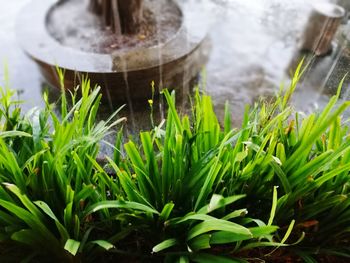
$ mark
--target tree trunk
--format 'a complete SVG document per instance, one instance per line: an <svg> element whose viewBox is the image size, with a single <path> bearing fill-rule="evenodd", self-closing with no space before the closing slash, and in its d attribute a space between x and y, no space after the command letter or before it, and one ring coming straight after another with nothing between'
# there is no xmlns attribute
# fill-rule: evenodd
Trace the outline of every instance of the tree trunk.
<svg viewBox="0 0 350 263"><path fill-rule="evenodd" d="M98 15L102 15L105 26L111 27L113 31L117 34L136 34L139 32L141 23L143 18L143 0L90 0L89 9L92 12Z"/></svg>
<svg viewBox="0 0 350 263"><path fill-rule="evenodd" d="M118 3L119 7L120 21L122 32L124 34L135 34L139 32L140 27L143 17L142 18L143 8L143 0L119 0Z"/></svg>
<svg viewBox="0 0 350 263"><path fill-rule="evenodd" d="M101 0L90 0L88 8L90 12L91 12L97 15L101 15L102 13L102 9Z"/></svg>

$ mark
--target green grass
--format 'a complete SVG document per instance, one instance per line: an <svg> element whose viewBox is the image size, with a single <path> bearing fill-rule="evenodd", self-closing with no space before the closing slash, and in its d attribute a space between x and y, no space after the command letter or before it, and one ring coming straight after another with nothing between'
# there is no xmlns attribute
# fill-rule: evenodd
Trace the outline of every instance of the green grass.
<svg viewBox="0 0 350 263"><path fill-rule="evenodd" d="M340 84L337 94L332 97L326 107L320 112L313 113L308 116L304 116L296 112L286 103L294 90L300 75L298 70L290 87L285 96L279 95L274 103L258 103L245 117L242 129L246 131L238 139L233 148L233 152L237 152L243 156L235 165L226 178L231 188L228 194L246 194L245 205L254 216L262 219L266 218L266 211L269 207L273 185L280 187L274 224L282 227L288 225L291 220L296 220L296 226L293 231L296 239L305 232L304 241L299 245L304 253L310 247L311 253L322 253L323 248L329 253L348 253L347 247L350 205L349 195L350 147L349 128L342 118L342 114L350 105L348 101L342 103L338 101L343 80ZM250 208L257 203L261 206L262 210ZM233 155L232 160L238 158Z"/></svg>
<svg viewBox="0 0 350 263"><path fill-rule="evenodd" d="M168 107L167 118L151 130L139 132L139 138L125 140L120 124L124 119L115 119L117 112L105 121L97 122L96 117L101 97L98 89L91 89L89 81L85 80L78 91L68 97L63 85L60 105L50 105L45 94L46 108L22 114L18 102L12 100L13 92L6 87L1 89L0 114L0 258L6 262L30 261L87 262L99 260L129 261L134 260L174 262L249 262L249 258L259 258L271 262L279 255L298 256L310 263L325 255L350 257L348 246L350 223L349 178L350 143L349 130L341 114L350 106L350 102L338 103L341 86L324 110L306 116L295 111L288 103L303 72L301 64L288 89L280 91L273 102L259 102L251 108L247 107L240 129L232 129L230 109L227 105L222 123L217 118L210 97L197 91L193 96L191 116L179 114L175 106L175 94L163 91ZM118 129L113 156L108 157L106 167L98 162L99 145L109 133ZM60 115L54 112L59 107Z"/></svg>
<svg viewBox="0 0 350 263"><path fill-rule="evenodd" d="M168 91L163 91L169 107L167 119L151 131L140 133L139 143L129 140L119 152L124 152L124 156L115 162L109 158L109 165L114 169L118 179L108 189L121 199L131 201L146 206L150 209L159 212L128 219L132 226L134 232L138 233L141 245L140 255L147 250L159 255L172 262L178 260L194 260L202 255L202 251L207 250L213 246L232 245L232 251L227 251L223 253L229 255L254 242L258 246L264 242L270 246L282 245L272 239L278 227L246 216L246 209L235 204L239 200L245 197L244 195L230 195L224 196L225 191L217 191L222 183L222 178L228 171L230 167L229 153L233 142L236 137L235 132L228 129L227 133L221 130L220 125L214 113L210 97L196 94L195 99L193 122L186 116L180 117L176 111L174 95L170 95ZM114 201L109 201L104 204L113 208ZM95 164L97 170L104 171L99 165ZM119 211L114 211L113 218L118 216ZM146 241L143 245L142 240Z"/></svg>
<svg viewBox="0 0 350 263"><path fill-rule="evenodd" d="M99 150L99 144L110 129L119 123L122 119L115 121L111 119L105 122L95 123L95 118L100 99L99 88L90 93L89 82L83 82L81 90L82 98L76 102L69 111L67 107L66 99L62 99L61 108L64 114L57 116L54 111L52 105L47 104L46 109L29 111L25 116L20 116L20 107L16 106L11 111L11 90L3 91L1 113L2 130L0 134L0 200L0 223L1 241L10 239L20 244L31 247L29 257L34 257L38 254L51 255L58 259L71 258L76 254L97 245L107 246L97 240L90 240L96 227L87 223L87 212L90 205L105 200L107 192L97 183L99 179L89 158L95 159ZM108 212L101 212L102 216L108 217ZM76 99L76 93L72 99Z"/></svg>

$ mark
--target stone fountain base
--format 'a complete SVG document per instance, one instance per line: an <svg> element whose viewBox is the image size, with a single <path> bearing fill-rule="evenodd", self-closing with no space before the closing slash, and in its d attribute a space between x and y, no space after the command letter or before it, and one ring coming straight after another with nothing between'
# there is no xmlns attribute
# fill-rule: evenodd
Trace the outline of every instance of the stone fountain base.
<svg viewBox="0 0 350 263"><path fill-rule="evenodd" d="M26 7L19 17L17 25L18 38L25 51L38 65L47 82L53 86L59 87L59 80L56 70L57 66L65 70L65 87L70 90L80 83L84 76L88 76L92 84L101 85L104 93L114 100L123 101L130 100L143 100L152 96L151 82L154 81L159 88L180 89L195 79L208 59L209 47L209 41L205 32L199 32L191 27L187 17L182 12L180 6L169 0L150 0L146 1L149 7L147 12L155 12L153 21L150 26L134 36L138 41L134 41L129 35L115 40L109 28L103 29L94 15L86 11L80 0L63 1L51 0L35 0ZM156 15L164 13L163 18ZM162 8L166 8L165 12Z"/></svg>

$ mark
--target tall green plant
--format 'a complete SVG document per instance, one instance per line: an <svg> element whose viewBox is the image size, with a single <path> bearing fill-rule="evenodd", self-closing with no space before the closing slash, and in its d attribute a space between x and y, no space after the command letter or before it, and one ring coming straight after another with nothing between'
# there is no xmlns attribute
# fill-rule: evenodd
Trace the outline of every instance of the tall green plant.
<svg viewBox="0 0 350 263"><path fill-rule="evenodd" d="M110 164L115 171L118 179L111 188L111 192L118 195L115 189L119 189L119 198L142 204L159 213L130 219L132 228L147 241L143 249L151 251L150 245L154 245L152 251L164 256L171 261L178 260L185 262L189 260L202 261L204 256L203 251L207 251L218 246L230 245L231 251L223 251L223 255L231 256L242 248L246 248L258 246L282 246L285 240L273 238L278 227L272 225L272 219L277 205L273 206L269 224L246 217L247 210L238 207L235 203L245 195L228 195L223 180L231 168L232 145L243 132L232 130L228 108L226 114L226 123L224 129L221 128L213 109L210 96L195 94L192 117L186 116L180 117L175 108L175 95L165 90L164 95L168 105L168 112L167 119L151 131L140 133L140 143L129 140L124 146L125 157L118 157L116 161L109 159ZM216 257L213 253L209 258L218 262L222 261L224 257ZM106 201L104 207L113 208L114 201ZM97 165L97 169L104 171Z"/></svg>
<svg viewBox="0 0 350 263"><path fill-rule="evenodd" d="M233 165L224 180L228 182L229 194L239 194L243 193L247 195L243 203L255 217L264 219L271 200L271 190L273 186L279 186L279 194L276 215L274 223L282 227L289 223L293 218L297 222L294 231L296 238L306 231L306 236L300 245L305 256L306 247L311 247L311 253L330 253L350 256L347 244L341 242L348 239L348 228L350 224L349 178L350 143L347 122L342 121L342 114L350 107L350 102L346 101L341 103L339 98L344 79L340 84L337 94L332 97L326 107L321 111L306 115L297 112L288 104L302 73L302 64L300 64L289 89L280 93L272 103L260 102L250 111L246 112L242 127L242 132L238 138L232 150L231 161Z"/></svg>
<svg viewBox="0 0 350 263"><path fill-rule="evenodd" d="M139 141L128 140L125 144L122 129L117 133L114 157L107 157L109 170L96 161L102 139L122 120L114 121L114 114L107 121L95 122L100 99L99 89L91 90L89 81L83 81L80 100L75 93L71 95L71 108L64 89L58 115L48 102L45 110L34 110L23 116L18 105L11 100L12 91L4 89L0 103L0 245L4 247L3 251L26 254L28 261L34 258L43 261L49 256L59 261L92 261L101 256L106 260L138 257L145 260L164 260L168 262L244 262L251 253L269 261L276 250L282 247L290 253L297 253L307 261L312 263L314 254L332 254L340 256L349 256L347 245L349 237L349 175L350 145L347 126L340 115L350 106L349 102L339 103L341 83L338 92L323 110L307 116L297 112L288 104L302 74L302 66L300 64L289 88L280 92L273 102L259 102L251 109L247 106L241 129L232 129L229 107L227 106L222 124L218 121L210 97L197 92L194 96L191 116L178 114L175 105L175 95L164 91L168 107L167 118L152 130L139 133ZM59 74L63 84L63 72ZM287 246L287 241L296 243ZM116 174L109 173L111 167Z"/></svg>
<svg viewBox="0 0 350 263"><path fill-rule="evenodd" d="M89 251L98 245L108 249L113 246L104 240L94 239L100 235L95 233L94 217L89 216L86 209L92 204L106 199L107 194L98 184L99 177L88 157L96 159L99 149L99 144L110 130L124 119L113 121L114 115L108 120L96 123L95 119L101 96L98 88L91 92L89 81L83 81L81 88L81 99L77 100L77 94L72 94L73 106L68 110L67 100L64 93L61 102L61 115L57 115L45 96L47 107L43 110L34 109L23 117L20 113L20 109L17 105L13 110L12 91L2 89L0 147L0 233L1 241L11 240L31 248L29 258L38 255L53 255L56 259L67 260L75 260L85 249ZM106 211L101 213L101 217L109 215Z"/></svg>

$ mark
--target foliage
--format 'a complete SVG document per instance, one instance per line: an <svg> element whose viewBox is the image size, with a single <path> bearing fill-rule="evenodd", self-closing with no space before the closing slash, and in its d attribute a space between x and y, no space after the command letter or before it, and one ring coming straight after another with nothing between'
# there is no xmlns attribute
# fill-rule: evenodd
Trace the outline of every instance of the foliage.
<svg viewBox="0 0 350 263"><path fill-rule="evenodd" d="M109 130L123 120L113 121L113 116L106 122L95 123L96 112L100 101L99 88L90 93L90 83L86 80L81 86L82 98L76 102L77 93L72 94L73 107L68 111L67 101L64 94L61 105L61 117L56 115L52 106L47 103L47 107L43 110L34 109L22 117L18 105L12 110L11 106L15 103L11 101L12 92L7 89L3 90L0 114L2 125L0 135L0 207L0 237L2 241L10 239L27 246L31 247L29 258L34 257L38 254L50 255L60 260L70 258L79 252L85 251L85 247L106 246L102 241L89 239L96 227L91 223L93 219L88 217L87 209L90 204L105 200L106 196L103 189L99 189L98 178L92 164L87 157L93 158L97 157L100 142ZM100 216L107 216L105 212Z"/></svg>
<svg viewBox="0 0 350 263"><path fill-rule="evenodd" d="M348 246L350 221L349 180L350 140L346 123L340 116L350 106L349 102L339 103L341 84L337 93L323 110L307 116L294 110L288 104L303 71L300 64L289 88L281 91L272 102L261 101L251 109L247 107L241 128L233 130L228 105L221 125L214 111L211 98L196 91L193 98L191 116L180 115L175 108L175 93L163 92L168 105L167 118L151 130L141 132L136 140L125 140L122 129L117 132L114 157L106 157L108 165L104 166L98 161L99 146L123 119L114 120L117 112L105 121L96 122L96 117L100 101L99 88L92 90L87 80L68 98L63 87L63 73L59 72L62 85L62 96L58 115L45 94L46 108L42 110L35 109L22 116L18 102L12 100L14 93L7 88L1 90L0 115L0 233L1 259L9 262L22 260L33 261L86 262L100 259L126 261L137 258L144 261L187 262L247 262L250 255L272 261L276 250L283 248L284 253L296 253L307 262L315 262L313 256L325 254L350 257Z"/></svg>
<svg viewBox="0 0 350 263"><path fill-rule="evenodd" d="M192 124L188 116L180 117L175 108L175 94L170 95L165 89L164 94L169 107L167 119L149 132L140 132L140 144L130 140L124 146L126 158L118 158L115 163L109 158L110 164L115 170L121 189L121 194L123 199L139 203L159 211L159 216L131 221L134 228L140 225L139 233L147 243L161 242L152 249L153 253L164 252L168 260L178 259L185 260L194 259L201 256L201 250L207 250L218 245L230 244L230 250L221 253L232 254L247 245L247 241L254 241L254 245L265 244L272 246L283 245L273 241L273 234L278 228L271 225L272 219L266 224L260 220L246 218L247 210L237 206L235 202L245 197L244 195L226 195L226 190L222 189L222 179L227 173L231 166L230 153L233 143L239 134L227 127L223 132L213 110L210 96L196 94L193 111ZM223 258L217 258L218 263Z"/></svg>
<svg viewBox="0 0 350 263"><path fill-rule="evenodd" d="M350 107L350 101L340 102L339 98L344 80L340 83L337 94L332 97L327 105L322 111L313 113L307 116L302 113L295 112L288 102L302 74L300 65L289 88L283 97L282 91L273 103L261 102L255 105L254 109L246 113L241 130L243 131L237 140L233 152L238 153L230 158L236 161L226 180L230 188L228 195L245 193L247 197L243 203L255 217L264 219L271 200L273 186L279 186L279 195L274 223L282 228L292 220L296 220L296 226L292 234L297 238L305 234L305 238L299 246L304 256L307 251L316 254L328 253L350 257L348 243L350 220L349 178L350 164L350 147L349 128L346 120L342 120L342 113ZM254 208L257 203L260 208Z"/></svg>
<svg viewBox="0 0 350 263"><path fill-rule="evenodd" d="M65 261L92 261L101 255L103 249L119 254L139 254L143 257L164 258L171 261L201 258L201 251L217 245L234 244L236 250L251 241L280 245L272 239L277 227L258 220L246 218L247 211L234 205L245 195L225 196L210 189L221 180L214 179L224 173L228 164L221 161L232 141L232 131L221 132L208 96L203 97L197 94L196 99L197 128L192 130L189 118L185 116L179 124L180 118L176 112L173 98L166 92L169 108L168 120L150 132L140 133L142 148L141 152L131 140L125 144L126 158L116 146L114 161L108 158L116 174L108 174L97 161L99 144L110 130L122 120L113 121L115 113L109 120L95 123L95 118L100 100L99 89L90 91L90 82L83 81L81 99L77 101L77 93L71 94L72 107L68 109L68 100L63 89L59 116L55 112L55 107L48 103L44 110L34 109L23 117L17 104L12 111L11 93L8 89L3 92L2 129L0 136L0 235L2 243L6 248L2 256L8 261L17 254L29 261L33 259ZM122 145L122 130L117 135L117 147ZM211 128L199 123L210 119ZM198 144L204 135L209 143ZM190 185L181 184L181 180L189 180ZM166 131L162 131L161 125L167 126ZM131 244L131 248L127 247L124 243ZM230 255L231 250L224 253Z"/></svg>

